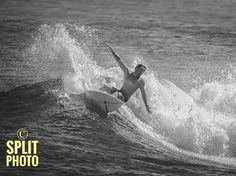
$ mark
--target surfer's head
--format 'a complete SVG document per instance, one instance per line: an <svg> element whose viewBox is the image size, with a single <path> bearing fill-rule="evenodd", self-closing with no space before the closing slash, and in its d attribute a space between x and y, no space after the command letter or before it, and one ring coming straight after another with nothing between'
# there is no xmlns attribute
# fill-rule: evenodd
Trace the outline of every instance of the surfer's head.
<svg viewBox="0 0 236 176"><path fill-rule="evenodd" d="M145 72L146 68L147 67L141 64L138 64L135 68L134 73L135 75L140 76Z"/></svg>

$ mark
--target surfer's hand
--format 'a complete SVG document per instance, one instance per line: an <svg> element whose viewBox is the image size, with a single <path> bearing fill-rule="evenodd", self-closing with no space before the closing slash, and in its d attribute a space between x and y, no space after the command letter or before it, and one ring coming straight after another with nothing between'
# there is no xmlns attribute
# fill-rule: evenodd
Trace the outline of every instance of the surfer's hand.
<svg viewBox="0 0 236 176"><path fill-rule="evenodd" d="M146 105L146 109L149 114L151 114L152 113L151 108L149 105Z"/></svg>

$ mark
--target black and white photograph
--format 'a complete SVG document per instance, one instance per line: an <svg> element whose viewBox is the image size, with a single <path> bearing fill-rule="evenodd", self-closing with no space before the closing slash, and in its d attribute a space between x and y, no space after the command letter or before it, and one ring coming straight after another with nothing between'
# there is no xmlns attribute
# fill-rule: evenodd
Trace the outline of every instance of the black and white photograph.
<svg viewBox="0 0 236 176"><path fill-rule="evenodd" d="M236 176L236 0L231 0L0 0L0 176L196 176Z"/></svg>

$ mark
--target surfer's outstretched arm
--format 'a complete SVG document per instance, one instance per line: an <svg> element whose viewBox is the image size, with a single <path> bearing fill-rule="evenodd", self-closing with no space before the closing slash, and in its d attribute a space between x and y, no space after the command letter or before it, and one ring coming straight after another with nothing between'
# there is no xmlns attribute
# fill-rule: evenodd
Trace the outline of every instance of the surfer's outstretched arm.
<svg viewBox="0 0 236 176"><path fill-rule="evenodd" d="M148 113L152 113L150 106L147 104L147 100L146 93L144 87L145 83L144 80L140 80L140 83L139 84L142 96L143 101L145 105L146 109L148 112Z"/></svg>
<svg viewBox="0 0 236 176"><path fill-rule="evenodd" d="M110 46L107 47L109 47L114 58L115 58L123 72L124 72L125 77L129 74L129 70L126 65L125 65L121 59L113 50Z"/></svg>

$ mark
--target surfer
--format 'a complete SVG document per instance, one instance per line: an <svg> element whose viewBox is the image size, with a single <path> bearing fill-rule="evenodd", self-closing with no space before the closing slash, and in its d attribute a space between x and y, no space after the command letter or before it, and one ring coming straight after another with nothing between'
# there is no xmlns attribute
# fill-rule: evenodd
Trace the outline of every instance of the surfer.
<svg viewBox="0 0 236 176"><path fill-rule="evenodd" d="M146 68L144 65L140 64L138 64L135 68L133 72L125 65L121 59L113 50L110 46L108 46L110 49L113 56L118 63L120 67L124 74L124 81L121 87L121 89L117 89L117 88L112 86L112 87L105 85L98 90L103 91L104 91L110 94L112 94L114 95L121 100L125 102L127 102L135 91L138 89L142 90L141 91L143 101L148 112L148 113L152 113L151 109L147 102L146 92L145 91L144 87L145 83L144 81L140 76L145 72Z"/></svg>

